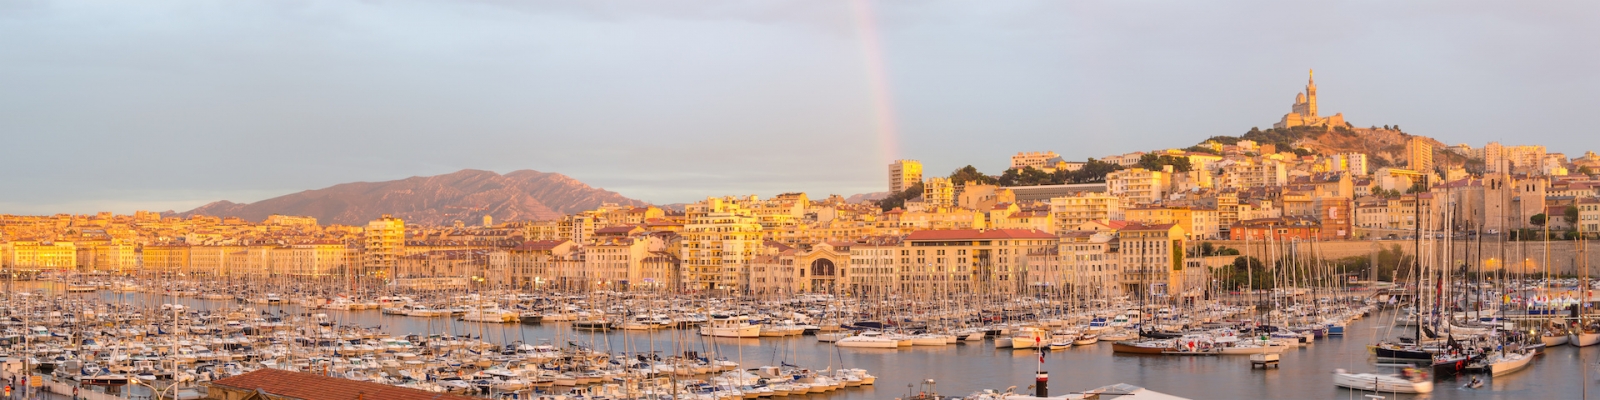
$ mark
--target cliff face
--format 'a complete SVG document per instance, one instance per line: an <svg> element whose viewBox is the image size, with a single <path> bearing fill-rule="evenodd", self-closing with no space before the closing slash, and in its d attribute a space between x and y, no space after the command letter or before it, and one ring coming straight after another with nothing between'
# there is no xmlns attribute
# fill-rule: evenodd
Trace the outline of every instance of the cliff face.
<svg viewBox="0 0 1600 400"><path fill-rule="evenodd" d="M594 208L606 202L628 205L647 205L643 202L627 198L617 193L591 187L565 175L527 170L519 170L502 175L490 171L464 170L454 173L381 182L361 182L340 184L321 189L304 191L247 204L219 201L179 214L183 216L197 215L232 216L258 222L273 214L310 216L325 224L361 225L384 214L391 214L412 223L427 225L444 225L459 220L475 226L487 215L498 221L557 219L566 214Z"/></svg>

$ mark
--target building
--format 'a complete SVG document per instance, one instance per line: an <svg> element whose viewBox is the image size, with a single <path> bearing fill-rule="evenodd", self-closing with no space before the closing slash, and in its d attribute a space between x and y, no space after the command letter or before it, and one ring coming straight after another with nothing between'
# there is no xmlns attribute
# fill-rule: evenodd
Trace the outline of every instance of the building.
<svg viewBox="0 0 1600 400"><path fill-rule="evenodd" d="M1346 125L1342 114L1336 114L1330 117L1320 117L1317 110L1316 89L1313 77L1308 72L1308 82L1303 93L1298 93L1291 112L1283 116L1279 122L1272 125L1276 129L1281 129L1302 126L1319 126L1332 127Z"/></svg>
<svg viewBox="0 0 1600 400"><path fill-rule="evenodd" d="M956 198L955 187L949 179L938 177L930 177L923 182L924 186L922 199L925 206L930 208L945 207L954 207Z"/></svg>
<svg viewBox="0 0 1600 400"><path fill-rule="evenodd" d="M913 160L903 159L892 162L889 166L889 190L891 194L902 192L907 189L922 181L922 166L919 161Z"/></svg>
<svg viewBox="0 0 1600 400"><path fill-rule="evenodd" d="M904 238L899 264L899 290L904 295L939 298L955 293L1020 293L1025 287L1028 254L1041 251L1058 245L1057 236L1043 231L999 229L960 229L956 230L928 230L912 232Z"/></svg>
<svg viewBox="0 0 1600 400"><path fill-rule="evenodd" d="M853 295L870 298L888 295L897 291L899 272L898 261L902 252L910 252L902 247L902 238L898 236L874 236L860 239L849 247L850 257L847 276L848 286L846 290Z"/></svg>
<svg viewBox="0 0 1600 400"><path fill-rule="evenodd" d="M1169 175L1161 171L1154 171L1141 168L1130 168L1112 172L1108 174L1106 179L1110 193L1124 199L1124 205L1137 205L1151 203L1161 199L1169 182Z"/></svg>
<svg viewBox="0 0 1600 400"><path fill-rule="evenodd" d="M743 291L748 288L748 276L747 263L759 254L764 244L761 226L751 212L726 199L709 197L707 200L686 206L687 223L684 227L678 253L682 263L684 282L688 289L700 290Z"/></svg>
<svg viewBox="0 0 1600 400"><path fill-rule="evenodd" d="M1353 175L1360 176L1368 175L1370 171L1368 159L1368 155L1361 153L1340 153L1327 157L1328 163L1328 171L1333 172L1347 172Z"/></svg>
<svg viewBox="0 0 1600 400"><path fill-rule="evenodd" d="M1310 218L1281 217L1247 220L1236 223L1230 230L1231 240L1269 241L1312 240L1333 240L1334 236L1326 233L1322 228L1319 222Z"/></svg>
<svg viewBox="0 0 1600 400"><path fill-rule="evenodd" d="M1419 136L1411 136L1406 143L1406 150L1409 169L1425 173L1433 170L1433 147L1430 139Z"/></svg>
<svg viewBox="0 0 1600 400"><path fill-rule="evenodd" d="M1002 188L1013 193L1013 202L1024 201L1046 201L1057 197L1078 195L1088 193L1105 193L1109 186L1105 183L1087 183L1082 184L1039 185L1033 186L1014 186Z"/></svg>
<svg viewBox="0 0 1600 400"><path fill-rule="evenodd" d="M1059 229L1071 229L1087 222L1108 222L1114 219L1122 219L1121 198L1105 193L1084 193L1080 195L1058 197L1050 199L1050 212L1055 221L1055 226Z"/></svg>
<svg viewBox="0 0 1600 400"><path fill-rule="evenodd" d="M9 269L32 270L71 270L77 268L77 247L74 243L65 242L17 241L5 243L5 267Z"/></svg>
<svg viewBox="0 0 1600 400"><path fill-rule="evenodd" d="M503 268L509 275L508 284L517 287L537 290L552 287L561 287L562 283L556 278L565 274L560 271L574 268L582 262L575 253L576 246L571 240L530 240L512 248L501 250L507 266Z"/></svg>
<svg viewBox="0 0 1600 400"><path fill-rule="evenodd" d="M1117 231L1123 292L1136 295L1176 295L1184 286L1184 257L1186 248L1185 233L1177 224L1144 224L1130 223Z"/></svg>
<svg viewBox="0 0 1600 400"><path fill-rule="evenodd" d="M405 255L405 225L403 220L384 213L380 219L369 222L363 234L362 266L367 274L376 273L394 269L398 264L399 258Z"/></svg>
<svg viewBox="0 0 1600 400"><path fill-rule="evenodd" d="M1052 173L1058 170L1065 170L1069 171L1081 169L1084 163L1072 163L1064 161L1058 154L1052 151L1046 151L1044 152L1020 152L1012 156L1010 168L1020 170L1027 168L1031 168L1043 171L1048 173Z"/></svg>
<svg viewBox="0 0 1600 400"><path fill-rule="evenodd" d="M1586 235L1593 235L1600 234L1600 198L1590 197L1577 200L1576 206L1579 210L1579 217L1576 225L1578 230Z"/></svg>

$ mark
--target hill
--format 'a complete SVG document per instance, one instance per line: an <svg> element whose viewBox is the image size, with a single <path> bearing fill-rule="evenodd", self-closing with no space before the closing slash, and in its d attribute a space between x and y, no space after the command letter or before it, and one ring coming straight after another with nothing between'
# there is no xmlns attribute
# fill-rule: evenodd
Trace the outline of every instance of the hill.
<svg viewBox="0 0 1600 400"><path fill-rule="evenodd" d="M631 205L647 205L613 192L595 188L562 174L525 170L514 171L503 175L490 171L468 169L448 174L379 182L360 182L340 184L321 189L309 190L246 204L227 201L214 202L183 213L178 216L204 215L241 218L253 221L261 221L274 214L316 217L323 224L361 225L384 214L392 214L411 223L426 225L446 225L458 220L475 225L487 214L497 221L557 219L564 215L594 208L604 203Z"/></svg>
<svg viewBox="0 0 1600 400"><path fill-rule="evenodd" d="M1406 133L1395 127L1385 127L1359 128L1344 126L1334 128L1310 127L1303 126L1294 128L1261 130L1255 127L1239 137L1219 136L1208 139L1231 145L1239 140L1252 140L1262 144L1275 144L1280 151L1295 149L1308 149L1318 154L1332 154L1353 152L1368 154L1374 167L1406 165L1406 142L1415 136ZM1433 144L1435 164L1459 166L1465 160L1458 157L1450 157L1442 151L1446 145L1432 138L1422 137Z"/></svg>

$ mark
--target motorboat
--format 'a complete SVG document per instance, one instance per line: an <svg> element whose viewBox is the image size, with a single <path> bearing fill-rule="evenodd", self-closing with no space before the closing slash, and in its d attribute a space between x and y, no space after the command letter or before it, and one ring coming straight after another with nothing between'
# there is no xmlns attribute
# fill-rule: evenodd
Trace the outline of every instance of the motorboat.
<svg viewBox="0 0 1600 400"><path fill-rule="evenodd" d="M702 326L700 330L701 335L715 337L752 338L760 337L761 326L750 324L749 317L743 316L734 316L732 317L715 317L709 320L707 325Z"/></svg>
<svg viewBox="0 0 1600 400"><path fill-rule="evenodd" d="M886 337L880 332L874 331L867 331L854 336L846 337L834 342L835 346L841 347L862 348L895 348L899 347L897 339Z"/></svg>

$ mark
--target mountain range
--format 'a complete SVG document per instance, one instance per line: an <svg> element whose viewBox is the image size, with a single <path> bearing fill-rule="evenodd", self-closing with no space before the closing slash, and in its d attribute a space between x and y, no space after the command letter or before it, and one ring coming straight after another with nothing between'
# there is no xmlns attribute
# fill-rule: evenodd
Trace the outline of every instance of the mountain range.
<svg viewBox="0 0 1600 400"><path fill-rule="evenodd" d="M241 218L252 221L261 221L274 214L315 217L322 224L362 225L386 213L406 220L408 224L447 225L457 220L475 226L487 215L498 221L558 219L564 215L596 208L603 203L642 206L648 203L625 197L617 193L593 187L563 174L524 170L500 174L490 171L467 169L443 175L416 177L390 181L344 183L321 189L303 191L246 204L227 201L217 201L176 215L185 217L195 215Z"/></svg>

